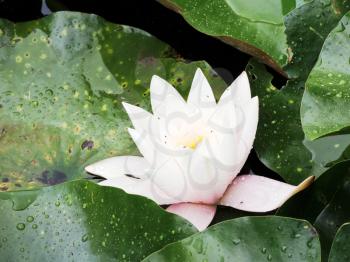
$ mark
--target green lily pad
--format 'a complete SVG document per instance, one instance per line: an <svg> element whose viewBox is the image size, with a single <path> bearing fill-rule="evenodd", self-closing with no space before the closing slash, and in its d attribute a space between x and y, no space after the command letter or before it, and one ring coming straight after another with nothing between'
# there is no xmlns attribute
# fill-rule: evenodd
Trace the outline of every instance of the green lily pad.
<svg viewBox="0 0 350 262"><path fill-rule="evenodd" d="M350 8L350 4L348 1L338 0L324 0L320 1L306 1L300 4L283 18L286 29L285 33L287 37L288 48L289 52L293 54L287 64L284 65L283 69L290 78L297 78L301 81L305 81L316 61L325 40L327 36L337 24L342 17Z"/></svg>
<svg viewBox="0 0 350 262"><path fill-rule="evenodd" d="M297 184L309 176L312 168L311 160L312 156L310 152L303 144L304 136L301 127L299 115L299 107L302 94L302 89L290 87L279 90L274 87L271 83L272 75L267 72L264 66L255 60L251 60L248 64L246 69L249 77L253 95L259 96L259 121L257 133L254 146L260 160L267 166L282 176L288 182Z"/></svg>
<svg viewBox="0 0 350 262"><path fill-rule="evenodd" d="M123 100L150 110L149 93L149 85L152 75L157 74L174 84L183 95L187 95L196 67L202 68L215 90L216 95L220 94L226 85L205 62L197 62L189 63L178 57L169 46L143 31L135 28L109 23L95 15L70 12L59 12L36 21L14 24L0 19L0 171L0 191L15 190L55 184L72 179L87 176L82 167L109 156L139 154L126 129L132 125L121 104Z"/></svg>
<svg viewBox="0 0 350 262"><path fill-rule="evenodd" d="M254 146L260 160L268 167L280 175L289 183L298 184L307 177L312 175L319 177L331 167L340 162L350 159L350 135L336 135L322 138L312 141L306 139L301 126L300 115L299 109L303 93L302 84L297 80L291 80L280 91L271 84L272 74L268 73L263 65L253 59L248 64L246 69L249 77L253 95L259 96L259 123Z"/></svg>
<svg viewBox="0 0 350 262"><path fill-rule="evenodd" d="M350 126L350 112L349 114L350 93L349 89L350 77L349 63L350 49L349 35L350 31L350 13L347 13L342 19L334 30L330 33L325 42L317 63L313 69L306 83L306 88L302 103L301 111L303 128L308 139L315 139L322 136L339 131Z"/></svg>
<svg viewBox="0 0 350 262"><path fill-rule="evenodd" d="M258 58L281 73L291 78L299 78L305 80L316 60L325 38L336 25L343 15L350 9L350 5L347 1L339 0L332 1L328 0L320 1L270 0L264 2L264 8L258 8L262 4L258 1L232 0L228 1L222 0L207 1L179 0L158 0L164 5L181 14L188 23L199 31L211 36L216 37L233 46Z"/></svg>
<svg viewBox="0 0 350 262"><path fill-rule="evenodd" d="M243 261L320 261L321 257L319 240L316 231L308 222L296 219L272 216L268 217L244 217L223 222L209 228L205 231L194 235L178 242L173 243L154 253L142 261Z"/></svg>
<svg viewBox="0 0 350 262"><path fill-rule="evenodd" d="M341 226L336 235L334 242L333 242L328 262L348 261L350 258L350 223L346 223Z"/></svg>
<svg viewBox="0 0 350 262"><path fill-rule="evenodd" d="M347 200L350 196L350 161L344 161L335 165L326 172L318 179L314 183L311 187L292 198L278 210L277 215L290 216L310 221L318 231L320 235L322 250L322 256L325 262L328 256L330 248L337 231L342 224L350 221L350 209Z"/></svg>
<svg viewBox="0 0 350 262"><path fill-rule="evenodd" d="M181 14L188 23L199 31L218 38L244 51L260 58L266 63L279 70L288 61L287 44L286 34L284 34L285 28L283 22L283 15L296 5L293 1L270 0L265 4L271 8L256 8L258 2L240 0L238 1L226 1L222 0L206 1L194 0L196 1L180 0L160 0L159 2ZM268 41L273 38L276 41Z"/></svg>
<svg viewBox="0 0 350 262"><path fill-rule="evenodd" d="M196 232L195 228L188 222L175 215L168 213L152 201L139 196L130 195L118 189L99 186L91 182L79 180L31 191L5 192L0 193L0 255L2 261L138 261L167 244L184 238Z"/></svg>

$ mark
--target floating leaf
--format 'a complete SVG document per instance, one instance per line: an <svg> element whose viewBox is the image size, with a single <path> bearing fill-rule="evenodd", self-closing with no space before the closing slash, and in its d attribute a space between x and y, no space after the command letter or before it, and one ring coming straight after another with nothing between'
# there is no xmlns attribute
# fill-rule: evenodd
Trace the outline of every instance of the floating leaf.
<svg viewBox="0 0 350 262"><path fill-rule="evenodd" d="M344 161L335 165L326 172L318 179L314 183L310 188L292 198L278 210L277 214L279 215L296 217L297 218L306 219L312 223L319 233L322 247L322 256L326 262L333 239L339 227L344 223L350 221L350 209L347 200L350 196L350 161Z"/></svg>
<svg viewBox="0 0 350 262"><path fill-rule="evenodd" d="M207 1L191 0L158 0L164 5L181 14L187 22L199 31L218 38L231 45L258 58L281 73L287 75L291 78L299 78L305 80L316 60L325 38L346 12L350 9L350 5L347 1L339 0L332 1L328 0L320 1L270 0L264 3L264 8L259 8L261 2L257 1L234 0L236 1L214 0Z"/></svg>
<svg viewBox="0 0 350 262"><path fill-rule="evenodd" d="M325 42L317 63L310 74L306 84L306 88L302 103L301 111L303 128L307 137L313 139L335 132L339 131L350 126L350 112L349 108L350 100L350 93L349 89L350 77L349 63L350 51L350 43L349 39L350 29L350 13L348 13L342 19L334 30L330 33Z"/></svg>
<svg viewBox="0 0 350 262"><path fill-rule="evenodd" d="M259 123L254 147L258 154L259 159L267 166L279 174L287 181L295 184L299 183L307 177L311 175L320 176L332 166L339 162L350 159L349 149L350 141L350 135L336 135L313 141L306 140L301 125L299 109L303 93L303 89L298 80L291 80L280 91L271 84L272 74L268 73L263 65L252 59L246 69L248 73L252 89L253 94L258 96L260 101L259 106Z"/></svg>
<svg viewBox="0 0 350 262"><path fill-rule="evenodd" d="M118 189L99 186L94 183L80 180L65 183L32 191L4 192L0 193L0 256L3 261L95 261L138 261L167 244L184 238L196 232L195 228L188 222L176 216L165 211L153 202L142 197L128 194Z"/></svg>
<svg viewBox="0 0 350 262"><path fill-rule="evenodd" d="M270 0L265 4L271 8L255 8L260 3L252 1L230 1L216 0L212 1L190 0L160 0L161 3L179 13L184 17L187 22L199 31L218 38L246 52L258 57L268 64L279 70L287 62L289 54L287 52L287 40L284 33L285 29L283 22L283 15L295 6L291 1L285 4L281 1L277 0ZM268 41L273 38L276 41Z"/></svg>
<svg viewBox="0 0 350 262"><path fill-rule="evenodd" d="M350 258L350 223L345 223L345 224L341 226L336 235L334 242L333 242L331 250L328 261L331 262L348 261Z"/></svg>
<svg viewBox="0 0 350 262"><path fill-rule="evenodd" d="M251 59L246 69L248 73L252 89L252 94L259 96L259 124L254 147L258 154L259 158L263 163L283 177L286 181L297 184L309 176L312 168L311 159L311 154L303 144L304 136L301 127L299 115L299 106L303 90L297 88L289 87L278 90L271 84L272 76L268 73L263 65Z"/></svg>
<svg viewBox="0 0 350 262"><path fill-rule="evenodd" d="M265 217L244 217L226 221L213 226L202 232L180 241L173 243L154 253L142 261L231 261L299 261L320 261L320 246L317 234L315 230L308 222L296 219L271 216Z"/></svg>

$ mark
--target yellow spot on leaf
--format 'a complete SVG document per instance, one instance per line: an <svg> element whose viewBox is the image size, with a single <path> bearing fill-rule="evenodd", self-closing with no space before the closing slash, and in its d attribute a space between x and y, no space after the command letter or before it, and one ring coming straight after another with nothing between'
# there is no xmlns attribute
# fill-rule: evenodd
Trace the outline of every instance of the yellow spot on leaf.
<svg viewBox="0 0 350 262"><path fill-rule="evenodd" d="M21 63L23 59L22 57L18 55L17 57L16 55L15 61L16 59L16 63Z"/></svg>

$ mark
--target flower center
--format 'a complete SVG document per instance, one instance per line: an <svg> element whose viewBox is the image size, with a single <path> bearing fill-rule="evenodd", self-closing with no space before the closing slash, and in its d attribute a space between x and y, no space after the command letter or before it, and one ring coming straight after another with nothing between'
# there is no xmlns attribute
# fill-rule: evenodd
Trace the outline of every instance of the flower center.
<svg viewBox="0 0 350 262"><path fill-rule="evenodd" d="M193 149L195 149L199 143L203 140L203 136L197 136L189 140L184 143L183 142L183 146Z"/></svg>

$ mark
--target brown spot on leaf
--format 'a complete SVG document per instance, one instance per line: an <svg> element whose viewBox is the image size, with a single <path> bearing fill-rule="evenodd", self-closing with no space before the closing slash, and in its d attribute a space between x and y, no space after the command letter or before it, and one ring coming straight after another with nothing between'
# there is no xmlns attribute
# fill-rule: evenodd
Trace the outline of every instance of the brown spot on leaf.
<svg viewBox="0 0 350 262"><path fill-rule="evenodd" d="M94 142L90 140L86 140L82 143L81 148L83 151L86 147L89 151L90 150L94 147Z"/></svg>
<svg viewBox="0 0 350 262"><path fill-rule="evenodd" d="M46 170L41 173L41 177L37 178L37 180L47 185L54 185L65 182L67 179L67 178L66 174L60 171L56 170L50 171Z"/></svg>

